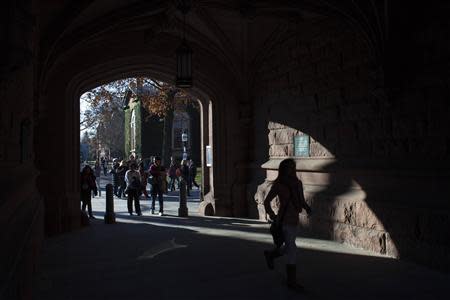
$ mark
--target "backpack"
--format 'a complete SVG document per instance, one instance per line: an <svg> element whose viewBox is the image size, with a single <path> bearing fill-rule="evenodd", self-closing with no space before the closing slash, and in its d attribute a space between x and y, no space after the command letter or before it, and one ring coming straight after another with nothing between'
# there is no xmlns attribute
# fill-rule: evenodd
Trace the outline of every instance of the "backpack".
<svg viewBox="0 0 450 300"><path fill-rule="evenodd" d="M139 190L141 188L141 184L140 180L135 177L133 177L133 180L130 185L130 188Z"/></svg>

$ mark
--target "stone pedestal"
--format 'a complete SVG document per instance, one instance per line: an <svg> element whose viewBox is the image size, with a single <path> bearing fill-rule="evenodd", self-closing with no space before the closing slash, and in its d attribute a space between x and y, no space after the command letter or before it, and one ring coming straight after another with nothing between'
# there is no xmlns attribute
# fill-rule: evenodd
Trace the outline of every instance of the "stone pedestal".
<svg viewBox="0 0 450 300"><path fill-rule="evenodd" d="M216 215L215 212L215 199L211 191L209 193L205 195L204 199L199 205L199 214L202 216L212 216Z"/></svg>
<svg viewBox="0 0 450 300"><path fill-rule="evenodd" d="M111 184L107 184L106 187L106 210L104 218L105 223L108 224L114 224L116 223L114 209L114 202L113 189L113 185Z"/></svg>
<svg viewBox="0 0 450 300"><path fill-rule="evenodd" d="M186 217L188 216L187 199L187 185L185 180L183 178L180 182L179 204L178 215L180 217Z"/></svg>

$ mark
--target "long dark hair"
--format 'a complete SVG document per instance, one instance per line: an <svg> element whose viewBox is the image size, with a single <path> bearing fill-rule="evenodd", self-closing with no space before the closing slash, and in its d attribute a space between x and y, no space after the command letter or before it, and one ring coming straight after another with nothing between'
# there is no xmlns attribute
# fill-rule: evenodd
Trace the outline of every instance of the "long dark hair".
<svg viewBox="0 0 450 300"><path fill-rule="evenodd" d="M294 160L290 158L286 159L284 159L280 164L279 166L278 175L275 181L275 182L288 184L291 181L293 177L291 173L290 173L292 169L295 170L296 167L296 164ZM294 174L295 174L295 172L294 170Z"/></svg>
<svg viewBox="0 0 450 300"><path fill-rule="evenodd" d="M275 182L282 184L289 188L291 198L296 200L291 202L296 208L302 210L298 206L299 198L298 189L298 185L300 182L296 175L296 164L295 160L289 158L285 159L280 163L278 175Z"/></svg>
<svg viewBox="0 0 450 300"><path fill-rule="evenodd" d="M93 170L92 169L89 165L85 165L82 170L81 173L84 174L93 174Z"/></svg>

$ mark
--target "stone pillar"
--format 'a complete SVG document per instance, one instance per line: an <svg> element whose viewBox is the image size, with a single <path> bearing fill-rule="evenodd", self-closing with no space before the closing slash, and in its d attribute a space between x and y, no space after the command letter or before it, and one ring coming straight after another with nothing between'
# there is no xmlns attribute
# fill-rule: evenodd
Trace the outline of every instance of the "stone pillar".
<svg viewBox="0 0 450 300"><path fill-rule="evenodd" d="M216 147L214 145L214 131L213 120L214 122L213 115L213 105L212 101L209 101L208 108L208 145L212 146L211 153L212 165L208 167L207 168L207 172L204 174L208 173L208 189L210 190L207 192L212 194L210 195L214 195L214 170L215 166L214 161L214 152ZM206 181L205 183L205 188L206 186ZM206 190L205 193L207 193Z"/></svg>
<svg viewBox="0 0 450 300"><path fill-rule="evenodd" d="M111 184L107 184L106 187L106 210L104 218L105 223L108 224L114 224L116 223L115 219L114 206L113 185Z"/></svg>
<svg viewBox="0 0 450 300"><path fill-rule="evenodd" d="M201 161L202 173L201 186L200 201L204 201L205 194L209 193L210 188L209 177L209 167L206 166L207 161L206 160L206 148L209 144L209 136L208 132L209 128L209 118L208 113L209 107L208 102L204 101L205 102L200 102L201 112L200 116L201 122Z"/></svg>
<svg viewBox="0 0 450 300"><path fill-rule="evenodd" d="M33 3L29 1L1 1L0 6L0 43L1 47L0 74L0 96L2 107L0 114L0 178L0 185L2 189L0 217L2 232L1 236L2 252L0 259L1 270L0 291L0 299L31 299L33 284L33 277L38 264L38 258L44 237L43 226L44 213L42 197L36 187L36 179L39 174L34 163L35 151L33 142L35 134L36 119L34 102L36 93L35 88L37 81L37 51L39 47L39 29L36 21L37 12L33 10Z"/></svg>
<svg viewBox="0 0 450 300"><path fill-rule="evenodd" d="M180 205L178 211L178 216L181 217L187 217L188 215L187 201L186 197L187 191L187 185L185 180L183 179L181 179L180 184L179 203Z"/></svg>
<svg viewBox="0 0 450 300"><path fill-rule="evenodd" d="M214 193L214 180L213 173L214 163L213 161L211 166L206 166L207 159L206 158L206 145L211 146L211 159L214 161L214 155L213 153L215 150L213 138L213 103L209 100L207 106L205 103L203 110L203 139L204 143L202 151L203 155L202 156L203 161L202 166L202 194L203 198L199 205L199 214L203 216L211 216L216 215L215 210L215 203L216 199Z"/></svg>

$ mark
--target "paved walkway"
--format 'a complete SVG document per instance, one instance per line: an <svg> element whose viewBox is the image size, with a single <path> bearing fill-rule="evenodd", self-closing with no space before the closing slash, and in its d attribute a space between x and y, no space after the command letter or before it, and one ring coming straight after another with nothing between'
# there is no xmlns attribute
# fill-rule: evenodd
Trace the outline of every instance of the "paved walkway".
<svg viewBox="0 0 450 300"><path fill-rule="evenodd" d="M284 273L283 259L277 260L276 271L268 271L262 252L271 246L271 238L267 233L267 224L253 220L211 217L199 217L197 213L198 199L192 198L188 202L190 213L188 218L175 217L178 206L175 194L166 197L166 216L160 217L149 213L148 201L143 201L143 217L128 216L125 200L115 199L118 224L108 225L103 224L104 198L93 198L96 219L90 226L76 232L47 239L44 246L41 265L35 286L35 299L255 299L447 299L450 292L450 276L414 264L377 256L365 251L355 249L333 242L299 237L297 241L298 247L298 277L306 287L305 293L297 294L283 287Z"/></svg>

